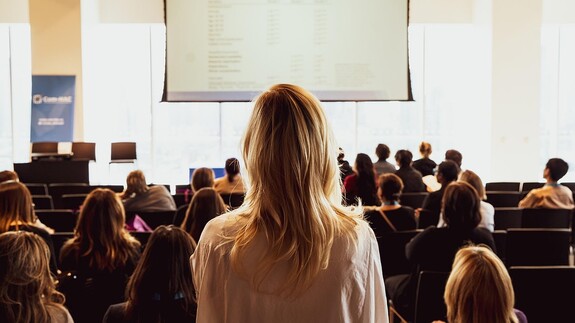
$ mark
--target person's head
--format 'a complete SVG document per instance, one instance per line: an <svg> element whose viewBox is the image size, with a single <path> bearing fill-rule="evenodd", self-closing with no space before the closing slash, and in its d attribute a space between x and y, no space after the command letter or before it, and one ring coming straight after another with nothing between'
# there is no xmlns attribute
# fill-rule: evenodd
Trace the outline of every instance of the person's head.
<svg viewBox="0 0 575 323"><path fill-rule="evenodd" d="M378 194L380 198L386 201L394 201L399 200L399 196L402 191L404 186L402 180L396 175L392 173L387 173L380 175L379 180Z"/></svg>
<svg viewBox="0 0 575 323"><path fill-rule="evenodd" d="M447 150L445 154L445 160L449 160L453 161L457 164L459 168L461 168L462 162L462 155L459 151L452 149L448 150Z"/></svg>
<svg viewBox="0 0 575 323"><path fill-rule="evenodd" d="M468 246L459 250L455 256L451 272L447 281L444 296L447 309L447 322L455 322L489 323L496 322L517 322L517 318L514 312L514 292L511 279L505 266L495 253L485 246Z"/></svg>
<svg viewBox="0 0 575 323"><path fill-rule="evenodd" d="M383 161L389 158L390 152L390 150L388 146L380 143L376 148L375 152L378 157L379 160L383 160Z"/></svg>
<svg viewBox="0 0 575 323"><path fill-rule="evenodd" d="M226 206L221 196L212 188L205 187L195 192L189 205L184 219L180 227L190 234L195 241L198 241L202 231L208 221L222 214L226 211Z"/></svg>
<svg viewBox="0 0 575 323"><path fill-rule="evenodd" d="M423 141L422 141L419 146L419 151L422 157L427 158L431 155L432 151L432 148L430 143Z"/></svg>
<svg viewBox="0 0 575 323"><path fill-rule="evenodd" d="M137 195L145 192L149 189L144 174L141 170L134 170L129 173L126 179L126 186L127 184L126 192L129 192L130 195L135 193ZM124 197L129 197L128 195Z"/></svg>
<svg viewBox="0 0 575 323"><path fill-rule="evenodd" d="M471 230L478 226L481 219L480 211L480 200L477 192L472 186L465 182L451 182L446 188L443 196L442 205L442 213L447 226L455 229L464 230Z"/></svg>
<svg viewBox="0 0 575 323"><path fill-rule="evenodd" d="M471 185L477 192L479 196L482 200L486 199L485 187L480 178L477 174L470 170L466 170L461 173L459 177L459 181L465 182Z"/></svg>
<svg viewBox="0 0 575 323"><path fill-rule="evenodd" d="M18 181L19 179L19 178L16 172L9 170L3 170L5 171L0 171L0 183L3 183L9 181Z"/></svg>
<svg viewBox="0 0 575 323"><path fill-rule="evenodd" d="M26 186L19 182L5 182L0 184L0 233L8 231L9 227L15 222L17 227L19 223L33 223L35 219L32 198L30 192Z"/></svg>
<svg viewBox="0 0 575 323"><path fill-rule="evenodd" d="M395 155L395 159L398 166L401 168L410 166L412 163L413 157L412 153L408 150L407 150L401 149L403 150L398 150Z"/></svg>
<svg viewBox="0 0 575 323"><path fill-rule="evenodd" d="M343 160L343 159L345 156L344 150L340 147L338 148L338 152L337 159L338 161Z"/></svg>
<svg viewBox="0 0 575 323"><path fill-rule="evenodd" d="M263 92L256 100L242 142L242 150L246 168L246 174L251 185L246 194L244 204L233 212L244 215L246 223L233 238L232 263L236 271L241 271L240 265L243 252L259 231L265 234L271 245L278 247L267 251L255 272L253 287L258 285L279 259L306 259L305 263L293 262L285 280L277 289L277 293L296 293L308 289L319 271L326 267L335 232L339 232L350 239L357 239L354 232L355 218L361 216L343 207L340 173L336 157L338 149L332 132L320 103L310 92L296 85L278 84Z"/></svg>
<svg viewBox="0 0 575 323"><path fill-rule="evenodd" d="M373 163L371 159L367 154L363 153L358 153L360 154L357 154L354 166L355 170L360 174L367 173L373 174L374 172L374 168Z"/></svg>
<svg viewBox="0 0 575 323"><path fill-rule="evenodd" d="M196 168L192 174L191 181L191 186L193 193L205 187L214 187L214 173L211 168L203 167L199 167L201 168Z"/></svg>
<svg viewBox="0 0 575 323"><path fill-rule="evenodd" d="M127 309L127 317L134 321L143 321L142 318L150 319L155 317L164 319L170 314L165 312L174 309L168 305L176 304L184 311L190 313L195 305L195 295L189 260L195 249L194 241L185 231L172 225L166 226L162 225L156 228L151 235L147 243L144 251L126 287Z"/></svg>
<svg viewBox="0 0 575 323"><path fill-rule="evenodd" d="M563 159L557 158L550 158L546 164L544 173L544 177L552 181L556 182L560 180L568 171L569 167L567 163Z"/></svg>
<svg viewBox="0 0 575 323"><path fill-rule="evenodd" d="M457 180L459 172L459 168L457 164L451 160L447 160L442 162L438 165L437 172L437 176L438 182L445 186L452 182Z"/></svg>
<svg viewBox="0 0 575 323"><path fill-rule="evenodd" d="M235 176L239 174L240 172L240 168L239 161L235 158L230 158L226 160L225 165L225 170L229 182L233 182Z"/></svg>
<svg viewBox="0 0 575 323"><path fill-rule="evenodd" d="M107 269L112 270L126 263L130 255L131 250L130 245L139 244L125 229L125 213L123 205L116 193L109 189L98 188L89 193L84 202L81 208L77 224L75 230L75 236L70 242L78 246L79 250L90 257L90 265L99 269Z"/></svg>
<svg viewBox="0 0 575 323"><path fill-rule="evenodd" d="M23 231L14 231L0 234L0 289L0 321L5 322L51 322L47 305L60 307L64 300L64 296L56 290L49 268L50 250L46 243L36 234Z"/></svg>

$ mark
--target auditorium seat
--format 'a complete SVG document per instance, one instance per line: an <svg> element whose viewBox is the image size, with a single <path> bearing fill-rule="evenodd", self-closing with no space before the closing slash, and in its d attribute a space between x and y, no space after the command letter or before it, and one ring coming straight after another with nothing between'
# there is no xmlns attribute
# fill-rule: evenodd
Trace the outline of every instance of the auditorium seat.
<svg viewBox="0 0 575 323"><path fill-rule="evenodd" d="M422 208L419 212L418 223L417 228L420 229L424 229L430 226L437 226L437 225L439 221L439 213L433 212L429 210L423 209Z"/></svg>
<svg viewBox="0 0 575 323"><path fill-rule="evenodd" d="M401 274L409 274L412 270L412 265L407 259L405 253L405 246L411 239L424 230L408 230L404 231L388 232L377 238L381 259L384 278L385 277Z"/></svg>
<svg viewBox="0 0 575 323"><path fill-rule="evenodd" d="M52 183L48 185L48 190L53 199L55 208L60 209L65 208L62 203L62 198L61 200L62 195L67 194L88 194L92 188L88 184L84 183Z"/></svg>
<svg viewBox="0 0 575 323"><path fill-rule="evenodd" d="M35 210L36 215L42 223L58 232L70 232L74 231L77 222L78 214L68 209L56 209L52 210Z"/></svg>
<svg viewBox="0 0 575 323"><path fill-rule="evenodd" d="M504 191L519 192L520 190L520 182L489 182L485 184L485 191Z"/></svg>
<svg viewBox="0 0 575 323"><path fill-rule="evenodd" d="M46 209L54 209L54 205L52 197L49 195L32 195L32 202L35 210Z"/></svg>
<svg viewBox="0 0 575 323"><path fill-rule="evenodd" d="M438 320L446 321L446 315L447 311L444 299L445 286L449 276L449 272L444 272L422 271L419 276L416 295L414 318L414 323L427 323Z"/></svg>
<svg viewBox="0 0 575 323"><path fill-rule="evenodd" d="M524 208L522 212L522 228L561 228L570 229L571 227L572 209L558 209L536 208Z"/></svg>
<svg viewBox="0 0 575 323"><path fill-rule="evenodd" d="M495 250L498 257L505 263L506 253L507 231L505 230L496 230L492 232L492 234L495 244L496 250Z"/></svg>
<svg viewBox="0 0 575 323"><path fill-rule="evenodd" d="M506 230L510 228L522 228L522 217L523 209L518 207L495 207L494 220L495 230Z"/></svg>
<svg viewBox="0 0 575 323"><path fill-rule="evenodd" d="M74 211L74 212L78 212L79 211L81 206L86 198L88 194L63 194L61 197L62 208L66 209L70 209Z"/></svg>
<svg viewBox="0 0 575 323"><path fill-rule="evenodd" d="M47 185L43 183L23 183L28 189L29 190L31 195L49 195Z"/></svg>
<svg viewBox="0 0 575 323"><path fill-rule="evenodd" d="M400 204L404 206L408 206L414 209L421 208L425 199L428 195L430 193L424 192L410 192L406 193L401 193L399 197Z"/></svg>
<svg viewBox="0 0 575 323"><path fill-rule="evenodd" d="M486 191L487 200L485 200L494 207L517 207L522 197L523 196L521 192L497 191Z"/></svg>
<svg viewBox="0 0 575 323"><path fill-rule="evenodd" d="M55 256L58 263L58 267L60 267L60 257L59 257L61 249L65 242L70 239L74 237L74 233L70 231L71 232L56 232L50 235L54 246Z"/></svg>
<svg viewBox="0 0 575 323"><path fill-rule="evenodd" d="M174 216L172 223L175 225L179 227L183 222L185 218L185 215L189 206L188 204L179 206Z"/></svg>
<svg viewBox="0 0 575 323"><path fill-rule="evenodd" d="M561 265L569 265L570 239L571 233L569 229L556 229L542 228L538 229L524 228L519 229L507 229L506 252L505 262L507 266L538 266Z"/></svg>
<svg viewBox="0 0 575 323"><path fill-rule="evenodd" d="M229 208L233 210L234 209L242 205L244 198L245 194L243 193L232 193L228 194L224 193L219 193L222 198L225 204L229 206Z"/></svg>

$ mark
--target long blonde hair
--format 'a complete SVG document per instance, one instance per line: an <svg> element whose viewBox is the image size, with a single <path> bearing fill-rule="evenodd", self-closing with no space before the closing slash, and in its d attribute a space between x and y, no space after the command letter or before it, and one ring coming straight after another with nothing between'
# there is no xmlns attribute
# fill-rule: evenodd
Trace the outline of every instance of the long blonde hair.
<svg viewBox="0 0 575 323"><path fill-rule="evenodd" d="M29 232L19 231L13 231L0 234L0 282L0 322L46 323L53 322L47 306L57 308L64 313L64 295L55 290L55 284L50 273L49 267L50 251L45 242L37 235Z"/></svg>
<svg viewBox="0 0 575 323"><path fill-rule="evenodd" d="M447 308L447 317L449 323L517 323L518 319L513 310L514 302L514 292L511 279L502 261L487 247L480 245L478 246L468 246L459 250L454 259L452 270L447 282L444 297Z"/></svg>
<svg viewBox="0 0 575 323"><path fill-rule="evenodd" d="M287 263L291 267L283 283L273 293L285 295L296 295L309 288L317 274L328 266L331 249L335 237L342 235L354 241L357 237L354 228L361 213L361 207L354 212L342 206L341 181L336 157L338 148L319 101L309 92L295 85L280 84L272 87L257 98L243 140L243 152L249 184L244 204L233 213L244 219L238 232L232 238L231 261L235 272L247 274L254 289L258 289L276 264ZM240 261L259 232L267 239L267 250L253 273L244 273Z"/></svg>

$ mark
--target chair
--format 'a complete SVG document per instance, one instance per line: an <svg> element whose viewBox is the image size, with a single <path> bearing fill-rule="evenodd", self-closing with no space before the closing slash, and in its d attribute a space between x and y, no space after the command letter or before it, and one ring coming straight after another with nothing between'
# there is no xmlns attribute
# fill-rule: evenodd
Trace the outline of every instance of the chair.
<svg viewBox="0 0 575 323"><path fill-rule="evenodd" d="M506 247L507 231L503 230L496 230L492 232L492 235L495 243L496 251L497 256L505 263L506 251Z"/></svg>
<svg viewBox="0 0 575 323"><path fill-rule="evenodd" d="M153 232L145 232L133 231L128 232L141 243L141 250L144 250L145 247L152 233Z"/></svg>
<svg viewBox="0 0 575 323"><path fill-rule="evenodd" d="M535 208L524 208L522 214L522 228L564 228L568 229L572 227L571 226L572 210L568 209L557 209Z"/></svg>
<svg viewBox="0 0 575 323"><path fill-rule="evenodd" d="M406 231L388 232L377 238L380 253L383 272L384 277L400 274L409 274L412 270L412 264L407 259L405 253L405 247L408 242L420 232L424 230L410 230Z"/></svg>
<svg viewBox="0 0 575 323"><path fill-rule="evenodd" d="M575 302L575 267L561 266L530 266L516 267L514 266L509 268L509 274L512 280L515 296L515 308L524 312L529 322L530 323L563 322L575 322L575 312L572 307Z"/></svg>
<svg viewBox="0 0 575 323"><path fill-rule="evenodd" d="M88 194L92 188L88 184L84 183L52 183L48 185L48 190L54 201L54 207L57 209L62 209L66 207L62 203L62 195L67 194Z"/></svg>
<svg viewBox="0 0 575 323"><path fill-rule="evenodd" d="M494 214L495 230L506 230L510 228L522 228L522 219L523 209L516 207L497 207Z"/></svg>
<svg viewBox="0 0 575 323"><path fill-rule="evenodd" d="M419 275L415 304L414 323L428 323L437 320L447 321L446 318L447 310L444 301L444 297L445 286L449 276L449 272L442 272L422 271Z"/></svg>
<svg viewBox="0 0 575 323"><path fill-rule="evenodd" d="M178 184L175 186L176 192L176 194L182 194L189 190L191 190L190 184Z"/></svg>
<svg viewBox="0 0 575 323"><path fill-rule="evenodd" d="M52 197L49 195L32 195L32 200L34 207L35 210L47 209L48 210L54 209L54 205Z"/></svg>
<svg viewBox="0 0 575 323"><path fill-rule="evenodd" d="M72 148L71 146L72 156L72 160L81 160L96 161L95 150L95 143L89 142L72 142Z"/></svg>
<svg viewBox="0 0 575 323"><path fill-rule="evenodd" d="M179 206L174 216L172 223L177 226L180 226L183 222L185 218L185 215L187 211L189 205L187 204L185 205L183 205Z"/></svg>
<svg viewBox="0 0 575 323"><path fill-rule="evenodd" d="M172 195L177 207L183 206L185 205L186 207L189 203L191 199L191 196L188 194L179 193Z"/></svg>
<svg viewBox="0 0 575 323"><path fill-rule="evenodd" d="M47 185L43 183L23 183L28 189L29 190L31 195L49 195Z"/></svg>
<svg viewBox="0 0 575 323"><path fill-rule="evenodd" d="M80 208L86 198L88 194L65 194L61 196L61 201L63 208L72 210L75 212L79 211Z"/></svg>
<svg viewBox="0 0 575 323"><path fill-rule="evenodd" d="M110 163L133 163L137 159L136 146L136 142L115 142L111 144L111 159Z"/></svg>
<svg viewBox="0 0 575 323"><path fill-rule="evenodd" d="M36 215L42 223L58 232L73 232L75 228L78 218L78 214L68 209L56 209L52 210L35 210Z"/></svg>
<svg viewBox="0 0 575 323"><path fill-rule="evenodd" d="M58 142L33 142L32 145L31 153L34 154L34 153L49 154L57 154L58 152Z"/></svg>
<svg viewBox="0 0 575 323"><path fill-rule="evenodd" d="M506 191L519 192L520 190L520 182L489 182L485 184L485 191Z"/></svg>
<svg viewBox="0 0 575 323"><path fill-rule="evenodd" d="M430 226L437 226L437 225L439 221L439 213L433 212L429 210L423 209L419 211L418 224L417 228L420 229L424 229Z"/></svg>
<svg viewBox="0 0 575 323"><path fill-rule="evenodd" d="M56 232L50 235L53 243L55 253L55 257L58 263L58 267L60 267L60 251L65 242L70 239L74 237L74 233L72 232Z"/></svg>
<svg viewBox="0 0 575 323"><path fill-rule="evenodd" d="M507 229L506 252L505 262L507 266L544 266L569 265L570 238L571 234L570 229L539 228L541 229L525 228L519 229Z"/></svg>
<svg viewBox="0 0 575 323"><path fill-rule="evenodd" d="M542 182L523 182L522 184L521 191L526 193L534 189L543 187L546 184Z"/></svg>
<svg viewBox="0 0 575 323"><path fill-rule="evenodd" d="M243 193L231 193L227 194L221 193L220 194L224 202L224 203L230 207L230 209L234 209L242 205L244 198L245 194Z"/></svg>
<svg viewBox="0 0 575 323"><path fill-rule="evenodd" d="M145 212L141 212L127 212L126 217L128 219L130 219L137 215L153 230L154 229L161 225L166 225L173 224L174 215L176 211L165 211Z"/></svg>
<svg viewBox="0 0 575 323"><path fill-rule="evenodd" d="M500 207L517 207L522 197L522 193L518 191L517 192L501 191L490 191L486 192L487 198L487 202L494 206L495 208Z"/></svg>
<svg viewBox="0 0 575 323"><path fill-rule="evenodd" d="M428 195L430 193L424 192L410 192L406 193L401 193L399 197L399 198L401 205L412 207L414 209L421 208L425 199Z"/></svg>

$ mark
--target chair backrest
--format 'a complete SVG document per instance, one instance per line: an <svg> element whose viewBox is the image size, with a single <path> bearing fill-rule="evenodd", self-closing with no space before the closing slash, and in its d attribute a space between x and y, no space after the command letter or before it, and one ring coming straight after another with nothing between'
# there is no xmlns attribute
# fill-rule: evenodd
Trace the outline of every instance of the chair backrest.
<svg viewBox="0 0 575 323"><path fill-rule="evenodd" d="M495 230L506 230L510 228L522 228L522 219L523 209L518 207L495 207L494 219L495 225Z"/></svg>
<svg viewBox="0 0 575 323"><path fill-rule="evenodd" d="M507 229L506 252L505 262L507 266L544 266L565 265L569 265L570 234L570 229L564 229L542 228L539 229L525 228L519 229Z"/></svg>
<svg viewBox="0 0 575 323"><path fill-rule="evenodd" d="M67 194L87 194L91 191L91 187L85 183L52 183L48 185L48 190L54 201L54 207L58 209L62 209L66 207L62 203L62 195Z"/></svg>
<svg viewBox="0 0 575 323"><path fill-rule="evenodd" d="M182 193L179 193L172 195L177 207L183 206L187 206L189 203L191 199L191 196L187 194Z"/></svg>
<svg viewBox="0 0 575 323"><path fill-rule="evenodd" d="M380 237L377 238L384 277L400 274L408 274L412 272L413 266L406 258L405 249L406 244L415 236L424 230L411 230L405 231L387 232Z"/></svg>
<svg viewBox="0 0 575 323"><path fill-rule="evenodd" d="M546 184L543 182L523 182L521 187L521 191L524 192L528 192L532 190L533 189L542 187Z"/></svg>
<svg viewBox="0 0 575 323"><path fill-rule="evenodd" d="M492 235L495 243L496 251L497 256L505 263L506 253L507 230L496 230L492 232Z"/></svg>
<svg viewBox="0 0 575 323"><path fill-rule="evenodd" d="M127 212L126 217L128 219L130 219L137 215L153 230L154 229L161 225L166 225L173 224L174 215L176 211L167 211L145 212L141 212Z"/></svg>
<svg viewBox="0 0 575 323"><path fill-rule="evenodd" d="M428 195L430 193L424 192L408 192L406 193L401 193L399 197L400 203L402 205L411 207L415 209L423 207L423 203L425 199Z"/></svg>
<svg viewBox="0 0 575 323"><path fill-rule="evenodd" d="M186 192L187 190L191 190L190 184L179 184L175 185L176 192L174 193L178 194L182 194Z"/></svg>
<svg viewBox="0 0 575 323"><path fill-rule="evenodd" d="M95 143L91 142L73 142L72 145L71 149L72 153L72 160L89 160L96 161L95 148Z"/></svg>
<svg viewBox="0 0 575 323"><path fill-rule="evenodd" d="M185 218L185 215L189 206L190 205L187 204L179 206L174 216L172 223L177 226L180 226L183 222Z"/></svg>
<svg viewBox="0 0 575 323"><path fill-rule="evenodd" d="M49 195L47 185L43 183L23 183L28 189L29 190L31 195Z"/></svg>
<svg viewBox="0 0 575 323"><path fill-rule="evenodd" d="M60 251L65 242L70 239L73 238L74 234L73 232L56 232L50 235L53 243L55 253L55 257L58 263L58 267L60 267Z"/></svg>
<svg viewBox="0 0 575 323"><path fill-rule="evenodd" d="M418 223L417 228L420 229L424 229L430 226L437 226L437 225L439 221L440 214L439 213L424 209L423 209L419 211Z"/></svg>
<svg viewBox="0 0 575 323"><path fill-rule="evenodd" d="M88 194L63 194L61 198L61 201L63 208L72 210L75 212L79 211L81 205L82 205Z"/></svg>
<svg viewBox="0 0 575 323"><path fill-rule="evenodd" d="M496 207L517 207L523 195L520 191L515 192L503 191L492 191L486 192L487 198L487 202Z"/></svg>
<svg viewBox="0 0 575 323"><path fill-rule="evenodd" d="M534 208L524 208L522 214L522 228L563 228L570 229L572 214L573 213L571 209L556 209Z"/></svg>
<svg viewBox="0 0 575 323"><path fill-rule="evenodd" d="M31 152L34 153L50 153L57 154L58 152L58 142L35 142L33 143L32 144L32 148Z"/></svg>
<svg viewBox="0 0 575 323"><path fill-rule="evenodd" d="M42 210L40 209L49 210L54 209L54 205L52 197L49 195L32 195L32 201L34 205L34 209L37 210Z"/></svg>
<svg viewBox="0 0 575 323"><path fill-rule="evenodd" d="M446 321L447 310L444 301L445 286L450 272L442 272L422 271L419 275L415 304L414 323L428 323L437 320Z"/></svg>
<svg viewBox="0 0 575 323"><path fill-rule="evenodd" d="M509 267L509 273L512 280L515 296L515 307L525 313L527 318L530 323L548 322L575 322L575 312L572 307L575 302L575 267L563 266L526 266L522 267Z"/></svg>
<svg viewBox="0 0 575 323"><path fill-rule="evenodd" d="M223 199L224 203L230 207L230 209L234 209L242 205L245 195L244 193L234 193L226 194L220 193L220 195Z"/></svg>
<svg viewBox="0 0 575 323"><path fill-rule="evenodd" d="M137 159L136 146L136 142L115 142L111 144L111 163L133 162Z"/></svg>
<svg viewBox="0 0 575 323"><path fill-rule="evenodd" d="M56 209L52 210L39 210L35 211L36 215L42 223L58 232L73 232L75 228L78 218L78 214L71 210L67 209Z"/></svg>
<svg viewBox="0 0 575 323"><path fill-rule="evenodd" d="M485 184L485 191L506 191L519 192L520 190L520 182L489 182Z"/></svg>

